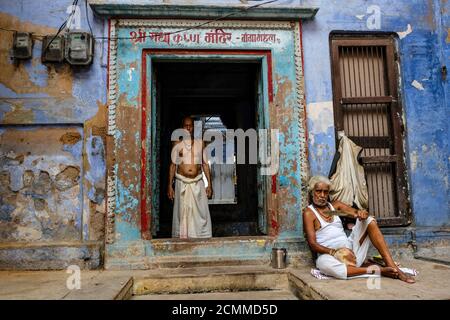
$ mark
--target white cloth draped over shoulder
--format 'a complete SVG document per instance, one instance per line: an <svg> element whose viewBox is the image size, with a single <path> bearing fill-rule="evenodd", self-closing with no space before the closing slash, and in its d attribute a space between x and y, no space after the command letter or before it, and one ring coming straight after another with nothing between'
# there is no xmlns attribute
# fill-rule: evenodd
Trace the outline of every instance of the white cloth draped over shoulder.
<svg viewBox="0 0 450 320"><path fill-rule="evenodd" d="M210 215L205 187L201 174L194 178L188 178L177 173L175 175L176 180L172 230L172 237L181 238L208 238L212 236L211 220Z"/></svg>

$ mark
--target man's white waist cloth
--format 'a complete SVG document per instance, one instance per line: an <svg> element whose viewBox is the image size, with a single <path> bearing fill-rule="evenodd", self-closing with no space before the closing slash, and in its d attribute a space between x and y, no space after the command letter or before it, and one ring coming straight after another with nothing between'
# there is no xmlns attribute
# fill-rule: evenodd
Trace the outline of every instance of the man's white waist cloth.
<svg viewBox="0 0 450 320"><path fill-rule="evenodd" d="M175 175L176 180L172 230L172 237L187 238L208 238L212 236L211 220L210 215L205 187L201 174L194 178L188 178L177 173Z"/></svg>

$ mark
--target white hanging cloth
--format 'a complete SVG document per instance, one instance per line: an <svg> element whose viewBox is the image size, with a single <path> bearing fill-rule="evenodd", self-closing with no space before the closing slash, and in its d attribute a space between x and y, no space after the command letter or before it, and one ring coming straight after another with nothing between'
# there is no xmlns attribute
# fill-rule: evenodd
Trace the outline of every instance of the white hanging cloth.
<svg viewBox="0 0 450 320"><path fill-rule="evenodd" d="M340 153L340 157L337 163L336 172L332 175L330 179L332 183L332 190L330 194L331 201L338 200L350 206L354 204L360 209L368 209L368 191L363 166L359 164L358 157L362 150L362 148L349 139L343 132L338 132L340 140L338 151Z"/></svg>

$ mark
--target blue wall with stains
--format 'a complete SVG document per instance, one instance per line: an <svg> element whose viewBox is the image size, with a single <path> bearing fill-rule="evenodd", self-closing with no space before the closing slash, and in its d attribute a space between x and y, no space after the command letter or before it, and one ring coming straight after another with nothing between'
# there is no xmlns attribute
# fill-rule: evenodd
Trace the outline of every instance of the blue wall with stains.
<svg viewBox="0 0 450 320"><path fill-rule="evenodd" d="M449 130L448 122L450 111L448 98L449 88L448 80L443 82L440 68L449 62L449 6L448 1L434 1L346 1L343 7L341 1L307 1L303 3L317 5L320 9L314 20L303 22L303 36L306 90L308 109L308 127L310 138L310 162L312 174L328 174L335 149L333 119L329 40L329 35L331 31L379 31L399 33L398 43L400 59L401 92L406 126L406 140L405 147L410 187L410 195L413 213L416 225L442 227L449 225L450 210L449 201ZM371 22L374 12L370 7L375 5L380 8L380 29L373 30ZM415 81L419 82L424 90L418 89L411 84Z"/></svg>
<svg viewBox="0 0 450 320"><path fill-rule="evenodd" d="M105 187L105 134L107 41L96 40L94 63L88 67L71 67L67 64L41 63L42 36L55 33L71 12L72 1L0 1L0 28L33 33L33 59L16 62L9 57L14 33L0 29L0 170L2 181L0 196L0 268L60 268L72 263L88 267L98 267L101 263L101 249L104 237ZM88 30L84 2L80 0L71 24L71 30ZM100 38L107 29L107 22L93 18L92 11L88 8L93 31ZM17 244L14 250L36 250L34 254L15 254L10 247L11 244Z"/></svg>
<svg viewBox="0 0 450 320"><path fill-rule="evenodd" d="M184 40L177 43L174 36L167 37L167 42L161 40L157 41L148 37L140 41L125 39L139 32L147 34L155 32L172 32L184 26L159 27L141 22L137 25L118 25L116 31L123 40L118 42L117 51L117 59L114 63L117 67L117 90L114 94L118 100L119 111L114 118L117 128L115 134L115 156L117 160L115 210L116 214L115 229L115 242L107 247L107 258L115 264L121 259L123 249L130 247L129 241L140 241L140 191L142 187L141 180L141 134L135 123L141 123L142 111L140 106L143 100L142 76L141 69L147 68L147 82L152 84L151 73L151 59L187 59L182 53L161 53L157 51L148 51L144 54L147 60L147 66L142 64L142 50L150 48L155 49L187 49L196 50L214 49L221 54L204 52L198 59L205 61L218 58L236 61L246 60L256 62L266 58L263 53L271 49L272 64L271 64L274 98L262 108L266 110L271 109L270 122L274 127L279 126L281 130L279 185L280 193L279 215L273 222L279 226L279 238L299 237L301 224L298 214L301 210L300 173L300 165L295 165L299 158L299 129L297 99L295 87L296 71L289 63L293 56L295 48L291 23L285 23L283 29L277 30L275 43L255 44L242 42L240 37L246 32L253 33L262 31L257 28L248 28L236 27L230 31L230 43L221 43L209 44L204 41L193 43ZM206 27L191 32L200 39L204 39L211 28ZM216 255L217 248L206 246L197 254L206 255ZM146 255L151 256L158 250L156 244L146 242ZM231 46L244 52L251 50L260 50L251 54L241 55L226 51ZM151 123L150 119L155 119L154 106L147 104L147 124ZM222 254L236 254L236 248L222 247ZM159 175L152 175L147 167L147 176L152 176L149 180L150 187ZM151 163L150 152L144 151ZM153 147L152 152L157 153L158 149ZM265 92L265 102L269 93ZM156 216L155 210L149 210ZM148 140L145 145L151 145Z"/></svg>
<svg viewBox="0 0 450 320"><path fill-rule="evenodd" d="M12 32L0 30L0 171L2 180L0 211L0 243L23 242L26 248L32 240L35 245L51 242L69 241L71 246L80 247L79 251L71 249L58 253L62 260L58 267L90 254L100 263L100 255L86 248L94 243L100 247L104 237L106 149L107 40L99 38L108 34L108 24L106 19L94 16L88 6L88 12L94 33L97 37L93 64L88 67L71 67L67 65L42 64L40 60L41 42L36 37L33 50L33 59L16 64L8 57L12 39ZM405 150L414 223L418 227L447 228L450 220L449 155L449 80L443 80L441 68L448 63L450 55L449 4L446 0L413 1L361 0L338 1L320 0L283 0L266 5L289 7L309 6L318 7L319 11L313 20L303 21L303 49L310 174L328 174L335 149L335 143L329 46L329 34L333 31L378 31L398 33L401 92L406 128ZM55 33L68 15L72 1L29 0L11 1L1 0L0 5L0 28L34 32L36 36ZM261 3L249 0L155 1L122 0L126 4L146 3L163 4L191 4L247 6ZM138 182L129 180L126 186L118 186L117 202L129 203L129 208L119 206L119 210L129 211L138 207L137 199L132 195L138 193ZM88 30L84 2L80 0L71 28ZM75 166L68 181L77 181L79 188L57 188L58 175ZM140 237L138 228L128 228L126 223L117 223L117 231L125 239L134 240ZM14 254L2 249L0 253L0 267L9 267L15 263ZM26 182L33 191L33 184L30 179L34 179L37 190L43 178L51 187L45 195L28 191ZM279 176L279 186L289 185L289 179L300 180L287 171ZM58 198L69 212L69 220L57 215ZM139 144L135 135L128 137L116 132L116 140ZM138 67L135 75L124 72L120 74L120 83L128 83L129 76L138 78ZM124 102L137 96L137 86L123 89L129 93ZM38 254L28 261L21 255L22 263L31 267L35 261L40 259ZM26 144L31 141L43 141L43 145L29 149ZM296 230L302 225L300 219L289 217ZM379 28L374 28L373 20L379 7ZM34 166L33 161L41 157L41 166ZM294 154L288 145L283 151ZM72 175L79 170L78 180Z"/></svg>

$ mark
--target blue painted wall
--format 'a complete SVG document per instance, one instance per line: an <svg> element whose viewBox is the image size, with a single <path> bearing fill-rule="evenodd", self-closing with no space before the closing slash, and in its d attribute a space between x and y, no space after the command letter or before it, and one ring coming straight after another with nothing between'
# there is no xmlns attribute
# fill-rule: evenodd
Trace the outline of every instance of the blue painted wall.
<svg viewBox="0 0 450 320"><path fill-rule="evenodd" d="M376 0L371 1L359 0L340 1L336 0L283 0L267 5L288 7L307 6L320 7L319 12L313 20L303 22L303 48L309 143L308 148L311 174L327 174L335 151L329 47L329 35L333 30L399 32L398 43L401 67L401 92L407 131L405 145L412 208L416 226L422 227L448 227L450 222L449 153L449 80L443 81L440 67L448 63L450 55L449 14L449 2L444 0L402 0L398 1ZM97 39L95 47L95 57L92 65L84 68L45 66L40 61L41 41L35 40L32 60L22 62L17 66L8 58L12 35L9 31L0 30L0 135L10 137L11 125L17 126L14 130L35 130L42 138L43 143L61 143L45 141L45 127L35 125L59 125L58 129L73 126L80 132L82 147L74 147L63 143L48 149L53 153L45 159L51 179L55 179L65 162L64 156L80 159L80 191L73 199L82 199L75 210L82 224L75 242L80 243L91 240L101 240L104 209L105 142L102 133L106 126L106 114L107 40ZM72 1L30 0L9 1L1 0L0 5L0 27L33 32L37 35L54 33L67 17ZM243 0L163 1L124 1L124 3L135 3L253 5L260 2ZM88 7L93 33L98 37L107 35L107 20L94 16ZM88 30L84 1L80 1L73 27ZM4 150L0 147L2 160L0 172L13 171L14 162L9 161L14 150ZM373 6L380 8L380 26L376 29L370 28L374 16ZM1 213L0 217L12 215L14 205L3 199L2 208L7 208L8 214ZM37 227L24 234L25 240L41 241L45 239L29 238ZM420 83L424 90L413 87L413 81ZM133 238L137 236L125 230L118 230ZM23 203L34 199L28 193ZM128 98L136 95L134 86ZM59 239L55 230L54 242ZM9 145L20 145L20 140ZM40 173L35 170L36 180ZM126 193L118 196L128 197Z"/></svg>
<svg viewBox="0 0 450 320"><path fill-rule="evenodd" d="M312 174L327 174L335 151L332 105L332 94L330 70L329 35L331 31L369 31L406 32L410 24L412 31L408 35L400 33L398 42L401 67L401 91L407 130L406 144L405 144L411 195L411 203L416 226L448 226L450 222L449 189L449 129L448 122L450 109L448 100L449 84L442 81L440 67L448 63L449 51L448 29L449 25L449 5L447 1L377 1L345 1L345 7L342 1L307 1L303 3L319 6L320 10L314 20L304 22L303 36L306 90L309 116L308 121L310 140L310 162ZM374 5L380 7L380 29L370 29L370 20L374 13L369 8ZM420 90L411 85L414 80L422 84L424 90Z"/></svg>
<svg viewBox="0 0 450 320"><path fill-rule="evenodd" d="M105 134L107 41L97 40L95 47L95 59L90 67L71 67L66 64L45 64L41 63L42 35L54 34L71 12L72 0L52 1L11 1L1 0L0 5L0 28L32 32L34 41L32 59L14 63L9 54L12 45L13 33L6 30L0 30L0 170L2 181L0 196L0 268L60 268L73 262L81 266L96 267L101 264L100 250L104 238L105 186ZM84 1L79 1L70 30L88 30ZM32 255L14 254L7 246L12 243L19 243L25 248L35 247L44 248L49 244L60 244L59 249L39 249ZM94 33L101 37L107 30L107 22L93 17L89 7L88 12Z"/></svg>

